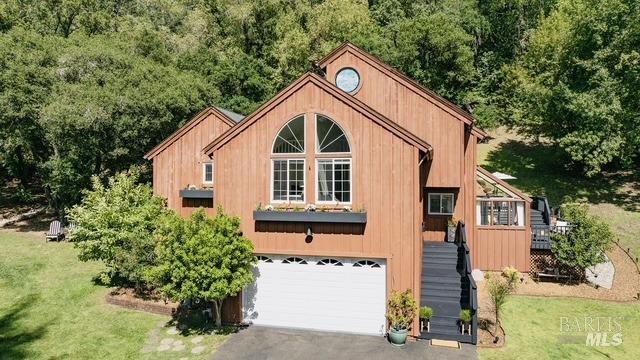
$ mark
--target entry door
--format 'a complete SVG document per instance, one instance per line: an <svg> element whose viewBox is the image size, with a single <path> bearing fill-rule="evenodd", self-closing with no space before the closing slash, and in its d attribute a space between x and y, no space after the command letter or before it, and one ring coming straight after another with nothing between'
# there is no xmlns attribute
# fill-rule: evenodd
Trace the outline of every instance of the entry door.
<svg viewBox="0 0 640 360"><path fill-rule="evenodd" d="M259 255L259 263L254 269L255 282L243 291L243 313L245 322L262 325L330 331L383 335L385 326L386 278L386 263L382 260L323 257L300 257L284 255Z"/></svg>

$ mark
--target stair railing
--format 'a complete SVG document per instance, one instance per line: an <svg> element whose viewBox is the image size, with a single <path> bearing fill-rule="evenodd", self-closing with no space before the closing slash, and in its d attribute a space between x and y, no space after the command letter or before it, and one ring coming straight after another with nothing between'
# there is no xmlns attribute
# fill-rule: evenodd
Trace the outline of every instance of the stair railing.
<svg viewBox="0 0 640 360"><path fill-rule="evenodd" d="M467 243L466 228L463 221L459 221L458 226L458 236L456 236L457 244L463 253L463 259L462 266L463 276L467 278L467 282L469 289L469 309L472 311L473 315L471 327L472 344L477 344L477 330L478 326L477 311L477 285L472 275L472 268L470 256L470 250Z"/></svg>

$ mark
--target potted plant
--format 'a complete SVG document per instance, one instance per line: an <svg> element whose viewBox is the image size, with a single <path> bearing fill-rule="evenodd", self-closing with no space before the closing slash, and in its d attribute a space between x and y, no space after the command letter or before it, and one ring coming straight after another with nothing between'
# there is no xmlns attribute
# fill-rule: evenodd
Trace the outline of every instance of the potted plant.
<svg viewBox="0 0 640 360"><path fill-rule="evenodd" d="M471 323L473 315L470 309L465 309L460 311L459 316L460 321L461 325L461 333L465 335L465 330L470 336L471 334Z"/></svg>
<svg viewBox="0 0 640 360"><path fill-rule="evenodd" d="M459 222L458 218L452 217L448 219L447 228L447 241L450 242L455 242L456 238L457 227Z"/></svg>
<svg viewBox="0 0 640 360"><path fill-rule="evenodd" d="M407 289L406 291L400 292L392 291L391 295L388 301L387 308L387 312L386 316L389 323L389 330L388 337L390 342L395 346L403 346L405 343L408 335L408 331L416 316L417 308L416 302L413 297L411 290Z"/></svg>
<svg viewBox="0 0 640 360"><path fill-rule="evenodd" d="M430 318L432 317L433 313L433 309L425 306L420 308L419 315L421 323L421 330L425 330L430 333Z"/></svg>

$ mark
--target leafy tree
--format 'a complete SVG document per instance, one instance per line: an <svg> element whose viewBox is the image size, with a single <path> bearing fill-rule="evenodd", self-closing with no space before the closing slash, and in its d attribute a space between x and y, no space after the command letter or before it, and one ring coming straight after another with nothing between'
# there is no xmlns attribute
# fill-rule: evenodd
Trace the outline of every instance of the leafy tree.
<svg viewBox="0 0 640 360"><path fill-rule="evenodd" d="M154 232L163 219L175 217L171 211L166 209L165 201L154 195L150 186L137 184L140 172L134 168L129 174L121 173L109 179L108 187L104 186L96 176L92 180L92 189L85 192L82 202L71 209L69 216L71 222L75 223L76 227L70 234L70 239L79 250L79 258L83 261L98 260L104 262L110 271L102 276L102 281L126 285L133 284L138 292L148 286L144 275L152 265L156 265Z"/></svg>
<svg viewBox="0 0 640 360"><path fill-rule="evenodd" d="M552 235L552 251L557 261L564 265L582 270L595 265L604 261L604 252L610 248L613 240L613 234L608 224L589 214L588 207L584 204L569 203L562 206L560 210L561 217L574 226L566 235L557 233Z"/></svg>
<svg viewBox="0 0 640 360"><path fill-rule="evenodd" d="M216 320L216 326L221 326L221 314L223 301L228 297L236 295L253 280L252 268L257 259L253 256L253 245L249 240L241 235L239 219L225 214L220 206L214 219L208 218L202 208L195 212L186 220L177 217L169 218L158 233L160 240L156 249L159 265L149 272L149 276L170 299L181 301L193 298L212 302Z"/></svg>
<svg viewBox="0 0 640 360"><path fill-rule="evenodd" d="M543 21L532 37L526 54L509 70L505 86L509 93L508 110L514 121L513 125L522 133L536 137L542 136L551 140L561 147L570 157L589 177L599 173L604 166L632 167L637 164L640 146L640 56L637 50L640 46L640 8L634 0L580 0L576 1L561 1L555 11Z"/></svg>

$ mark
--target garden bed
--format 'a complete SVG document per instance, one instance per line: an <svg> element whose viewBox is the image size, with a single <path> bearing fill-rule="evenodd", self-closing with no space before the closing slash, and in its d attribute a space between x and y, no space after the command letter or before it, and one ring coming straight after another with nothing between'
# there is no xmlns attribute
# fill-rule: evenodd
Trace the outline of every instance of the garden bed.
<svg viewBox="0 0 640 360"><path fill-rule="evenodd" d="M134 293L133 289L124 289L120 288L114 290L107 294L106 299L107 303L129 309L147 312L156 314L172 316L178 309L178 303L168 301L166 302L158 296L151 295L143 298Z"/></svg>

